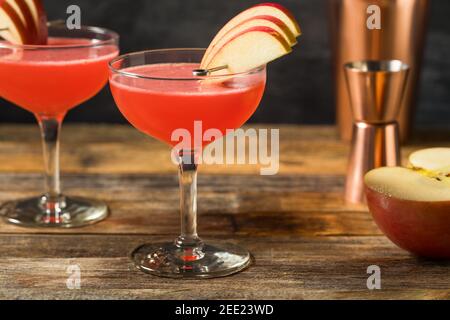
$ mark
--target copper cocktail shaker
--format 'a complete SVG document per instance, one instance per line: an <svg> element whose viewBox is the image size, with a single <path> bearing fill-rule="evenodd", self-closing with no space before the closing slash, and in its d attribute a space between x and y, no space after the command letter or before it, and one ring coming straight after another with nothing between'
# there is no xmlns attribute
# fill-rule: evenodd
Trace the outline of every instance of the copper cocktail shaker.
<svg viewBox="0 0 450 320"><path fill-rule="evenodd" d="M425 39L430 0L329 0L331 18L331 39L333 50L336 106L337 120L341 136L344 140L350 140L352 129L352 120L349 98L342 66L349 61L366 60L380 60L399 59L410 65L411 69L401 110L397 118L399 122L401 138L405 140L411 130L412 116L414 112L420 71ZM380 8L381 29L371 29L367 27L367 21L371 14L367 12L369 7L375 5Z"/></svg>
<svg viewBox="0 0 450 320"><path fill-rule="evenodd" d="M352 144L346 183L345 196L347 201L353 203L365 203L364 188L364 175L371 169L383 166L400 166L399 127L396 120L401 108L406 89L406 85L409 73L409 66L398 60L386 60L384 61L364 61L350 62L343 67L348 89L353 118L353 125Z"/></svg>

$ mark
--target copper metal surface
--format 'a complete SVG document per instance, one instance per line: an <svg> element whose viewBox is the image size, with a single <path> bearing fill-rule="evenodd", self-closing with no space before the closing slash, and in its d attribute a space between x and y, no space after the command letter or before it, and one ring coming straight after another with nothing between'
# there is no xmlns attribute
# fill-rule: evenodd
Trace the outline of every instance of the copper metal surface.
<svg viewBox="0 0 450 320"><path fill-rule="evenodd" d="M344 73L346 77L354 120L351 151L349 160L345 193L346 202L365 203L364 188L364 175L371 169L384 166L395 166L400 165L399 128L396 119L402 104L409 72L409 66L395 59L388 61L359 61L346 64Z"/></svg>
<svg viewBox="0 0 450 320"><path fill-rule="evenodd" d="M411 128L412 117L414 112L417 92L417 88L423 52L430 0L329 0L331 12L331 38L334 58L335 88L338 126L342 137L346 140L350 140L352 131L352 119L349 98L342 66L350 61L365 60L381 60L398 59L403 61L411 67L411 73L408 80L405 96L397 119L400 125L400 134L403 141L408 135ZM367 9L371 5L378 5L381 10L381 29L370 30L367 26L367 20L369 16Z"/></svg>
<svg viewBox="0 0 450 320"><path fill-rule="evenodd" d="M348 170L345 189L345 198L347 202L354 203L365 203L364 184L364 175L369 171L374 168L385 166L396 166L400 165L400 158L398 130L398 125L396 121L389 124L370 124L362 122L354 123L353 130L352 147L348 166Z"/></svg>

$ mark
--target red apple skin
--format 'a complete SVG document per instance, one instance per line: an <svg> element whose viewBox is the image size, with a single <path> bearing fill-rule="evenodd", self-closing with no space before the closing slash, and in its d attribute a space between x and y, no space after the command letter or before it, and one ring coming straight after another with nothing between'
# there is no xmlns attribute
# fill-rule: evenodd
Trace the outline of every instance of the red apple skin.
<svg viewBox="0 0 450 320"><path fill-rule="evenodd" d="M26 44L40 44L38 41L38 33L37 26L34 20L31 12L30 9L27 4L24 0L15 0L15 1L23 15L25 19L29 42L29 43Z"/></svg>
<svg viewBox="0 0 450 320"><path fill-rule="evenodd" d="M237 25L232 29L234 29L241 26L249 21L256 19L260 19L267 20L277 25L284 32L291 43L295 43L296 39L294 35L284 22L283 22L279 19L275 17L267 15L259 15L261 16L256 16L243 21Z"/></svg>
<svg viewBox="0 0 450 320"><path fill-rule="evenodd" d="M277 3L272 3L268 2L270 3L261 3L254 6L255 7L261 6L265 6L274 7L280 10L286 14L293 22L296 29L298 33L301 33L301 30L299 25L295 17L292 13L291 11L290 11L285 7Z"/></svg>
<svg viewBox="0 0 450 320"><path fill-rule="evenodd" d="M277 31L272 28L264 26L254 26L256 27L251 27L240 32L235 35L225 43L223 44L223 48L224 47L231 42L238 38L242 35L251 32L261 32L269 34L273 37L276 38L285 49L287 51L291 51L291 48L289 44ZM222 50L219 50L213 57L211 60L212 62L214 59L214 57Z"/></svg>
<svg viewBox="0 0 450 320"><path fill-rule="evenodd" d="M20 39L16 39L18 44L41 45L47 44L48 30L46 12L41 0L30 0L31 4L35 7L37 15L37 20L34 19L30 8L25 0L13 0L17 5L22 14L25 19L25 23L24 24L15 9L5 0L0 1L0 5L13 22L18 31Z"/></svg>
<svg viewBox="0 0 450 320"><path fill-rule="evenodd" d="M41 0L33 0L33 2L37 10L38 16L38 21L36 21L36 24L38 36L38 41L37 39L38 44L42 45L46 45L48 40L48 28L47 23L48 21L46 12Z"/></svg>
<svg viewBox="0 0 450 320"><path fill-rule="evenodd" d="M207 49L200 65L206 68L211 61L211 59L207 59L214 53L213 58L217 52L213 52L217 47L219 43L223 38L225 36L239 28L246 23L250 21L258 19L265 20L269 21L277 25L286 35L290 42L289 44L290 46L294 43L296 43L296 39L292 31L288 28L286 24L279 19L275 17L267 15L262 15L258 16L254 16L241 22L231 29L220 39L214 44ZM225 42L228 43L229 41Z"/></svg>
<svg viewBox="0 0 450 320"><path fill-rule="evenodd" d="M20 44L23 44L29 42L29 36L27 32L26 27L19 16L16 12L14 8L9 5L6 1L3 1L0 5L1 5L3 9L13 22L17 29L19 33L20 39Z"/></svg>
<svg viewBox="0 0 450 320"><path fill-rule="evenodd" d="M424 257L442 259L450 259L450 201L432 202L412 201L389 197L366 186L365 190L369 209L376 223L383 233L394 243L400 247L416 255Z"/></svg>

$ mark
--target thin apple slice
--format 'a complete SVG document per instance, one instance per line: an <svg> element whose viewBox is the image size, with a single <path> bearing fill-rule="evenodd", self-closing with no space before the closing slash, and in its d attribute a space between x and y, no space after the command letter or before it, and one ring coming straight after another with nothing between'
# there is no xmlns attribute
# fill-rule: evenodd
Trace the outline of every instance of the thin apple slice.
<svg viewBox="0 0 450 320"><path fill-rule="evenodd" d="M291 11L290 11L285 7L278 3L262 3L256 5L253 7L256 13L259 9L263 12L267 12L267 14L271 14L285 22L287 26L291 29L296 37L301 36L301 30L299 25L297 21ZM272 11L268 10L268 8L272 8Z"/></svg>
<svg viewBox="0 0 450 320"><path fill-rule="evenodd" d="M37 30L37 26L34 19L30 8L25 0L6 0L7 3L13 8L20 18L26 29L28 34L27 34L30 44L38 44L34 42L38 39Z"/></svg>
<svg viewBox="0 0 450 320"><path fill-rule="evenodd" d="M26 27L20 16L12 6L5 0L0 4L0 29L4 30L0 32L0 37L12 43L19 44L24 44L29 42L29 35L27 31Z"/></svg>
<svg viewBox="0 0 450 320"><path fill-rule="evenodd" d="M222 66L227 66L227 69L222 71L221 74L245 72L266 64L274 60L291 52L292 50L290 46L282 36L276 31L269 27L253 27L240 32L223 45L213 57L207 67L209 69Z"/></svg>
<svg viewBox="0 0 450 320"><path fill-rule="evenodd" d="M210 52L217 42L227 33L242 22L257 16L272 16L282 21L292 33L296 37L301 36L301 31L299 25L293 15L289 10L282 6L278 4L274 3L262 3L245 10L230 20L214 37L205 53L205 56L208 56Z"/></svg>
<svg viewBox="0 0 450 320"><path fill-rule="evenodd" d="M36 26L37 33L37 37L36 44L47 44L48 34L48 28L47 21L48 23L47 15L45 9L41 0L23 0L27 4L29 8Z"/></svg>
<svg viewBox="0 0 450 320"><path fill-rule="evenodd" d="M279 19L268 15L264 16L258 16L247 19L240 23L230 30L220 38L217 42L210 44L213 46L207 50L210 53L204 55L201 64L200 68L206 68L206 67L217 52L222 46L235 36L245 30L254 27L270 27L276 31L287 41L292 48L297 42L295 37L291 30Z"/></svg>
<svg viewBox="0 0 450 320"><path fill-rule="evenodd" d="M409 166L417 170L423 170L431 174L446 175L444 176L450 175L450 148L430 148L413 152L409 157Z"/></svg>
<svg viewBox="0 0 450 320"><path fill-rule="evenodd" d="M39 45L47 43L48 30L46 14L43 6L41 0L4 0L0 2L0 37L1 37L10 42L17 44L26 44Z"/></svg>

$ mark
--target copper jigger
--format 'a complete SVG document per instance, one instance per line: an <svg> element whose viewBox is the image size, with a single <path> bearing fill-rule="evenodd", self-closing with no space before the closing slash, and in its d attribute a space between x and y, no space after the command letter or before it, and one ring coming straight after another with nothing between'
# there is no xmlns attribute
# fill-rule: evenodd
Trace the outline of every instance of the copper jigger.
<svg viewBox="0 0 450 320"><path fill-rule="evenodd" d="M419 85L419 81L429 17L431 0L328 0L330 17L330 38L332 46L334 72L337 121L341 137L349 142L352 134L352 125L350 99L348 93L343 66L348 61L400 59L411 67L400 112L397 118L400 128L401 141L406 141L411 130ZM381 29L367 27L368 19L373 15L368 12L368 8L375 5L380 8Z"/></svg>
<svg viewBox="0 0 450 320"><path fill-rule="evenodd" d="M398 60L387 60L375 61L367 60L347 63L344 67L353 116L353 127L352 144L347 175L345 194L346 201L353 203L365 203L364 186L363 176L371 169L383 166L400 166L399 129L396 119L399 113L405 91L409 70L409 66Z"/></svg>

